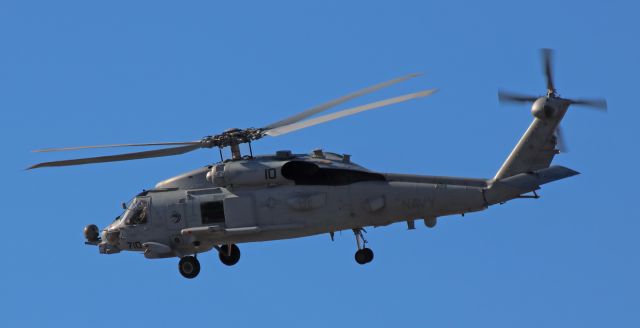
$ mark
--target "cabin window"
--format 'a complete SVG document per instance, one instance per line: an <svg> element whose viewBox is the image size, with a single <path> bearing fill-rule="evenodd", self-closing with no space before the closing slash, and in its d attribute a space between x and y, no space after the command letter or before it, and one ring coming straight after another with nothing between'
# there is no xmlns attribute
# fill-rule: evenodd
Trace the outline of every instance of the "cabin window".
<svg viewBox="0 0 640 328"><path fill-rule="evenodd" d="M208 224L221 223L225 221L223 203L222 201L216 201L212 202L207 202L201 203L200 208L201 212L202 224Z"/></svg>

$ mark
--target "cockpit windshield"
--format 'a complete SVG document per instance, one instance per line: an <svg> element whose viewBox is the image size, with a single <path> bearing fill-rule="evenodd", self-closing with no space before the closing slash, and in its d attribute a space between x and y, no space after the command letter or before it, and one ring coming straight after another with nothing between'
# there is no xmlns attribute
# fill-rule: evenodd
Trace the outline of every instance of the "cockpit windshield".
<svg viewBox="0 0 640 328"><path fill-rule="evenodd" d="M135 197L130 203L125 212L122 216L125 224L129 225L133 225L144 224L147 222L148 203L147 199Z"/></svg>

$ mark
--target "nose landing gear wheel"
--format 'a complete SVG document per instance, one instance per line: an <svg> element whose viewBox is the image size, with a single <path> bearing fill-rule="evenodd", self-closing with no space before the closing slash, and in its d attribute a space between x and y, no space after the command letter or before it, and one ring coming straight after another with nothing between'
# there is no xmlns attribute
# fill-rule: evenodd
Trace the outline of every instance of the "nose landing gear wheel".
<svg viewBox="0 0 640 328"><path fill-rule="evenodd" d="M240 251L237 245L232 244L229 249L229 245L222 245L219 250L219 258L222 263L228 266L233 266L239 261L240 257Z"/></svg>
<svg viewBox="0 0 640 328"><path fill-rule="evenodd" d="M355 259L357 263L363 265L368 263L372 261L374 257L374 254L372 250L368 248L362 248L355 253Z"/></svg>
<svg viewBox="0 0 640 328"><path fill-rule="evenodd" d="M193 256L186 256L181 258L179 262L179 270L182 276L188 279L194 278L199 274L200 270L200 264L198 260Z"/></svg>

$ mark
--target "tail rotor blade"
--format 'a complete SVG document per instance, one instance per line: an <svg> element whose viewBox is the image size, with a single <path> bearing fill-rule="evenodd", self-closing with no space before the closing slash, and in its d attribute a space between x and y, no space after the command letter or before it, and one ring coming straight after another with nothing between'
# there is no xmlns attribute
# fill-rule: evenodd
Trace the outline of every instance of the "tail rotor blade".
<svg viewBox="0 0 640 328"><path fill-rule="evenodd" d="M506 91L501 90L498 92L498 96L499 102L504 103L508 102L521 103L531 103L537 100L538 97L519 94L514 93Z"/></svg>
<svg viewBox="0 0 640 328"><path fill-rule="evenodd" d="M553 68L552 70L553 53L552 49L545 48L541 50L543 62L543 66L544 72L546 79L548 93L555 94L555 88L553 80Z"/></svg>
<svg viewBox="0 0 640 328"><path fill-rule="evenodd" d="M569 100L571 104L578 105L586 106L603 111L607 111L607 104L606 99L576 99L574 100Z"/></svg>
<svg viewBox="0 0 640 328"><path fill-rule="evenodd" d="M567 153L568 151L567 143L566 142L566 138L565 138L560 125L558 125L555 132L556 138L556 142L558 150L562 153Z"/></svg>

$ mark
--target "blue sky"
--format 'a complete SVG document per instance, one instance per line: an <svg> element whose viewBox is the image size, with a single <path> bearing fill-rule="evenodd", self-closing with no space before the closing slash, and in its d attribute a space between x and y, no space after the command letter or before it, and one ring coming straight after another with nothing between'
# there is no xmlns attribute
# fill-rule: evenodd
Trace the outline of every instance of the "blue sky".
<svg viewBox="0 0 640 328"><path fill-rule="evenodd" d="M55 326L80 327L208 325L226 327L285 326L324 327L328 326L549 327L639 327L640 272L637 201L638 136L637 83L640 73L638 6L630 1L436 1L281 1L227 2L199 1L1 1L0 6L0 92L2 157L3 236L0 241L5 254L0 277L0 327L46 327ZM371 265L359 266L353 260L355 243L351 232L338 233L333 243L327 234L303 239L241 245L243 259L233 268L222 267L214 253L201 255L202 271L197 279L187 280L178 275L175 259L147 260L138 254L98 255L97 249L83 245L82 228L90 222L103 226L120 212L118 204L160 180L217 160L217 152L201 151L174 158L30 171L23 168L37 162L106 152L34 154L28 150L46 147L195 139L233 127L261 126L360 88L412 72L425 72L424 76L350 103L354 105L433 87L441 88L434 96L330 123L277 138L266 138L253 146L256 153L270 153L283 148L305 153L316 147L353 155L353 160L376 171L491 178L532 119L526 106L498 106L497 88L536 94L545 93L538 48L556 48L556 86L564 97L607 97L609 114L573 108L562 124L571 152L556 157L555 163L580 171L581 175L543 187L540 200L519 200L478 213L441 219L436 229L407 231L404 224L370 230L367 236L377 256Z"/></svg>

